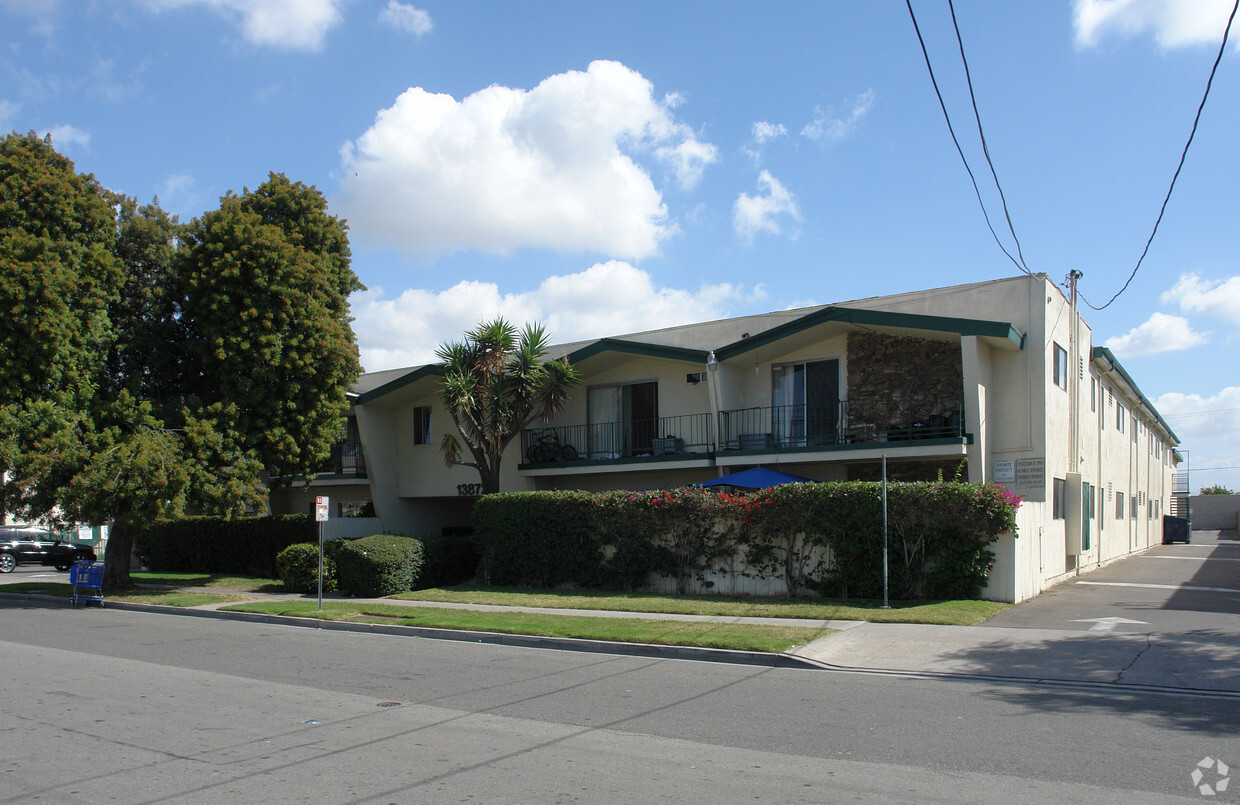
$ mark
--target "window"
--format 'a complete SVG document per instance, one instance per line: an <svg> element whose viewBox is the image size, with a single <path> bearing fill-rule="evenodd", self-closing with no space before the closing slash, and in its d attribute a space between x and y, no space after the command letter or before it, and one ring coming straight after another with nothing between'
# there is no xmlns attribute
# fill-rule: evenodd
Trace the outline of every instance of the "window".
<svg viewBox="0 0 1240 805"><path fill-rule="evenodd" d="M594 459L627 457L653 454L655 439L659 436L658 381L641 381L621 384L593 386L587 389L587 452Z"/></svg>
<svg viewBox="0 0 1240 805"><path fill-rule="evenodd" d="M794 447L830 444L836 442L839 420L840 402L839 359L772 366L772 424L777 447Z"/></svg>
<svg viewBox="0 0 1240 805"><path fill-rule="evenodd" d="M1118 403L1116 405L1116 428L1121 434L1125 431L1127 416L1127 409L1122 404Z"/></svg>
<svg viewBox="0 0 1240 805"><path fill-rule="evenodd" d="M1133 444L1138 443L1138 427L1139 421L1134 415L1131 421L1131 426L1132 438Z"/></svg>
<svg viewBox="0 0 1240 805"><path fill-rule="evenodd" d="M1091 378L1091 412L1097 412L1098 383L1097 378Z"/></svg>
<svg viewBox="0 0 1240 805"><path fill-rule="evenodd" d="M1067 389L1067 353L1065 349L1057 343L1053 343L1053 378L1055 385L1065 390Z"/></svg>
<svg viewBox="0 0 1240 805"><path fill-rule="evenodd" d="M1130 493L1130 519L1137 520L1138 499L1135 494Z"/></svg>
<svg viewBox="0 0 1240 805"><path fill-rule="evenodd" d="M1066 483L1064 479L1054 478L1053 481L1052 507L1053 519L1065 519L1066 499L1065 501L1066 487Z"/></svg>
<svg viewBox="0 0 1240 805"><path fill-rule="evenodd" d="M418 406L413 409L413 441L415 445L422 445L431 444L432 435L431 428L431 406Z"/></svg>
<svg viewBox="0 0 1240 805"><path fill-rule="evenodd" d="M1124 516L1124 496L1122 492L1115 492L1115 499L1116 507L1115 505L1116 518L1121 520Z"/></svg>

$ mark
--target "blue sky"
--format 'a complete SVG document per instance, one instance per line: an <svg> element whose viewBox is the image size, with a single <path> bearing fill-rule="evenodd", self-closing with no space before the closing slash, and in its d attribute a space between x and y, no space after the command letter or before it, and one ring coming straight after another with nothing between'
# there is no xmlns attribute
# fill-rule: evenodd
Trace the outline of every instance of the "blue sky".
<svg viewBox="0 0 1240 805"><path fill-rule="evenodd" d="M404 3L387 0L0 0L0 129L51 133L58 148L107 186L191 218L215 206L224 192L259 185L271 170L318 187L350 226L355 271L369 289L352 300L363 361L370 371L427 361L438 343L493 315L547 322L562 341L1009 276L1018 272L990 235L935 98L908 13L903 2L669 3L490 2ZM1230 0L1085 0L1011 4L961 0L955 6L986 136L1028 267L1061 281L1075 267L1086 299L1099 306L1120 289L1141 254L1186 141L1232 6ZM1240 126L1240 48L1228 46L1185 166L1149 254L1129 288L1105 312L1084 311L1097 343L1110 346L1190 450L1194 484L1239 483L1240 468L1240 165L1233 145ZM980 147L947 3L913 3L951 117L1005 247L1015 253Z"/></svg>

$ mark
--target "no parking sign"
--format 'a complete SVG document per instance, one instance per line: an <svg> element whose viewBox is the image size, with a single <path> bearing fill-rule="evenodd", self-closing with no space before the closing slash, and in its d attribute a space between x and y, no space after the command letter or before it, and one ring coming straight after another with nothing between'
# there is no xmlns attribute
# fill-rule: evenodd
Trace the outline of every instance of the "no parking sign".
<svg viewBox="0 0 1240 805"><path fill-rule="evenodd" d="M329 498L326 496L317 496L315 500L315 520L318 522L325 522L329 520Z"/></svg>

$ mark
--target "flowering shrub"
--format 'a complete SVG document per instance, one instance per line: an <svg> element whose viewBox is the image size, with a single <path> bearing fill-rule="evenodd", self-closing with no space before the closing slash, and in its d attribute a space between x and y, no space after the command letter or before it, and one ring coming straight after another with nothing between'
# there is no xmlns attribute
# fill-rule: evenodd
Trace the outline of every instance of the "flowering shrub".
<svg viewBox="0 0 1240 805"><path fill-rule="evenodd" d="M633 589L647 584L652 574L675 579L681 593L694 581L708 587L711 573L734 572L754 578L782 580L791 595L813 592L826 596L876 598L882 594L883 521L881 485L867 482L789 484L748 494L718 494L695 488L649 491L516 493L484 496L474 507L474 524L493 584L561 585ZM1015 513L1021 500L1002 486L942 482L888 483L889 584L894 598L967 598L979 595L995 556L985 547L1005 532L1015 533Z"/></svg>

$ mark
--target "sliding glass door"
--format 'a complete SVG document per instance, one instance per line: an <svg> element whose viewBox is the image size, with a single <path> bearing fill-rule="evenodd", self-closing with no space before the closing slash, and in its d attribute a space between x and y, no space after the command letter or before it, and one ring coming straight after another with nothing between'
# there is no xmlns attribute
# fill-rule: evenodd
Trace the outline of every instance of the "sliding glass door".
<svg viewBox="0 0 1240 805"><path fill-rule="evenodd" d="M801 447L835 443L839 421L839 360L825 360L772 366L772 424L776 445L780 447Z"/></svg>

